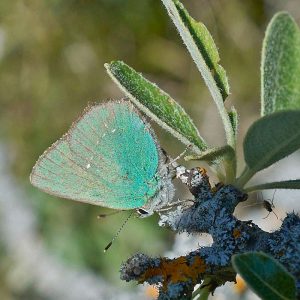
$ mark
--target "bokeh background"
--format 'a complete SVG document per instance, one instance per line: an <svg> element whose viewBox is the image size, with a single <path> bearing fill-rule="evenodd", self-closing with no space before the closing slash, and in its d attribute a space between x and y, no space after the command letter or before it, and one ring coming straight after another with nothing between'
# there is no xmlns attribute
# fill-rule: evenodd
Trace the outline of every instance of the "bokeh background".
<svg viewBox="0 0 300 300"><path fill-rule="evenodd" d="M34 299L150 299L154 291L119 281L118 270L121 262L137 251L153 255L162 255L174 247L183 254L190 250L191 240L185 239L180 241L167 229L158 227L156 217L141 220L132 218L107 254L103 255L103 249L119 228L127 215L122 213L100 221L95 217L100 213L109 212L104 209L48 196L29 185L29 176L31 169L39 155L65 132L89 102L120 98L122 94L106 74L103 64L115 59L123 60L167 91L180 103L193 118L201 133L211 144L220 145L224 142L224 135L214 104L200 76L159 0L0 0L0 300ZM182 1L195 18L203 22L213 35L220 52L221 62L230 78L231 94L228 100L228 107L234 105L240 113L240 143L246 130L253 121L259 117L261 44L266 26L274 13L280 10L288 10L300 24L300 9L299 0L243 0L188 0ZM291 159L260 176L263 181L272 175L298 177L299 155L295 154ZM272 214L264 221L265 211L254 208L250 210L239 208L241 218L257 218L259 224L269 231L281 224ZM295 193L290 194L277 192L275 198L278 216L283 217L285 212L295 208L296 202ZM178 141L154 125L162 146L172 155L178 155L184 148ZM217 294L218 299L225 299L227 294L239 299L241 290L230 287ZM195 246L199 243L198 237L192 237ZM286 198L292 198L287 206ZM179 192L184 193L178 185Z"/></svg>

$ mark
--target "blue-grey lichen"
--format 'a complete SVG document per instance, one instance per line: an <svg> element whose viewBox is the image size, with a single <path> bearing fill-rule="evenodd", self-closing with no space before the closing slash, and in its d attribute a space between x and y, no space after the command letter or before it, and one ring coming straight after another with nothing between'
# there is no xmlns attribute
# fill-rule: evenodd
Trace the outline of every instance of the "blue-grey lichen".
<svg viewBox="0 0 300 300"><path fill-rule="evenodd" d="M296 278L297 289L300 290L300 220L299 216L293 213L289 213L284 220L280 229L271 234L271 237L268 241L272 255L277 259L284 265L286 266L287 270L291 272Z"/></svg>
<svg viewBox="0 0 300 300"><path fill-rule="evenodd" d="M200 168L188 170L181 166L176 169L177 176L187 185L194 197L194 201L185 204L180 204L173 209L160 212L160 225L169 227L176 232L199 233L209 233L213 239L213 244L209 247L201 247L185 256L181 256L174 259L164 258L151 258L144 254L137 254L130 258L121 268L121 278L128 281L135 280L141 283L146 282L156 285L159 289L159 300L178 299L190 299L194 286L206 278L210 278L210 287L211 291L228 281L234 281L236 274L231 265L231 257L235 254L251 251L263 251L278 259L296 279L298 291L300 290L300 218L295 213L288 214L284 220L280 229L272 233L265 232L250 221L240 221L232 215L237 204L247 199L247 195L230 185L218 185L212 188L205 170Z"/></svg>

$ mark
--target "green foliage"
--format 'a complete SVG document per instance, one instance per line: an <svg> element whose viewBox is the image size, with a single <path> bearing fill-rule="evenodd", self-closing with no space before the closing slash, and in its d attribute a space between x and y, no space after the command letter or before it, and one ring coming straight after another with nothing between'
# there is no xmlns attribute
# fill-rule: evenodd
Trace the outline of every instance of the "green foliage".
<svg viewBox="0 0 300 300"><path fill-rule="evenodd" d="M268 26L263 44L261 74L261 115L267 115L279 110L286 109L300 109L300 32L299 28L291 16L285 12L280 12L275 15Z"/></svg>
<svg viewBox="0 0 300 300"><path fill-rule="evenodd" d="M229 92L228 81L224 70L219 64L219 55L213 39L205 26L201 23L196 22L178 0L162 0L169 14L201 74L219 110L227 138L227 145L220 147L209 147L199 134L191 119L177 103L167 94L124 63L117 61L105 65L110 76L132 101L142 110L164 128L169 131L187 145L191 142L197 155L186 156L185 160L199 160L206 161L216 172L220 180L229 183L234 182L236 174L236 159L235 146L238 130L238 114L234 107L228 112L223 103ZM266 115L252 124L247 133L244 140L244 157L247 166L241 176L235 181L235 185L242 189L252 176L259 171L266 168L300 148L300 111L288 109L300 108L299 92L300 54L299 31L297 26L288 14L282 13L275 16L268 28L265 40L262 61L262 114ZM235 256L232 261L235 268L242 276L253 290L263 299L295 299L296 290L294 278L288 274L282 266L273 259L262 253L249 253ZM245 189L249 191L272 188L300 188L300 180L286 180L288 181L266 183ZM226 176L221 170L222 163Z"/></svg>
<svg viewBox="0 0 300 300"><path fill-rule="evenodd" d="M211 292L211 279L208 277L206 277L203 281L200 287L199 287L193 292L192 296L192 300L206 300L208 299Z"/></svg>
<svg viewBox="0 0 300 300"><path fill-rule="evenodd" d="M176 102L166 93L145 78L123 62L115 61L105 65L108 73L130 100L136 104L143 112L149 116L165 129L171 133L185 144L188 145L192 144L196 153L207 149L207 145L199 133L193 122L181 106Z"/></svg>
<svg viewBox="0 0 300 300"><path fill-rule="evenodd" d="M1 132L14 146L15 168L26 180L34 158L63 132L77 113L89 99L107 97L106 80L100 67L102 60L120 56L139 68L162 73L173 80L177 84L175 92L197 90L186 97L195 103L194 97L198 92L195 83L187 80L189 65L182 61L178 70L176 61L165 65L160 61L168 61L169 50L159 52L160 42L170 42L167 24L160 13L159 2L147 0L139 1L105 1L100 2L82 1L51 2L27 1L1 1L1 28L8 38L4 44L5 50L1 55L0 91L1 99ZM203 152L189 159L197 159L220 164L227 161L227 179L229 183L234 179L235 151L238 115L235 110L227 112L223 103L229 92L228 81L224 70L219 64L219 55L213 39L205 26L192 18L178 0L162 0L168 11L214 99L224 124L228 145L210 148L199 134L192 120L174 100L168 105L163 95L167 95L154 85L145 80L157 94L151 101L157 105L152 113L156 115L158 123L178 137L187 145L192 143ZM79 206L69 202L58 201L39 194L33 197L42 237L63 258L78 265L91 268L95 271L110 270L110 264L119 265L120 253L135 251L140 247L135 235L121 235L118 247L112 248L109 262L98 255L108 241L115 233L119 225L118 220L112 221L115 226L100 225L95 217L99 212L97 207ZM264 44L262 62L262 115L271 114L277 110L300 108L299 100L300 78L299 29L288 13L278 13L268 27ZM253 79L253 61L248 59L254 48L246 46L241 53L230 62L231 73L238 72L237 80L240 94L235 95L243 101L252 100L255 80L247 81L243 75ZM253 168L245 172L238 182L246 181L259 169L253 157L260 157L260 152L263 148L270 164L279 159L267 155L273 144L271 138L275 138L279 146L285 139L279 139L277 131L281 131L282 123L272 126L272 133L262 125L266 138L261 138L255 133L261 144L257 150L257 144L249 145L247 154ZM131 230L138 231L139 240L143 240L145 225L148 236L151 232L160 247L147 243L147 252L163 251L160 241L167 238L164 231L155 229L150 219L128 225ZM220 33L233 37L236 32L226 32L236 25L228 11L215 7L217 13L216 22L225 17ZM271 188L300 188L299 179L263 184L245 189L249 191ZM237 2L230 8L236 16L243 7L244 13L238 17L250 24L252 20L242 17L249 12L245 2ZM221 40L224 53L237 41L233 39ZM250 13L256 18L263 14L256 3L255 10ZM139 105L143 110L149 109L146 95L142 97L146 102ZM182 57L181 52L172 44L176 57ZM162 113L159 102L163 98L162 107L169 113ZM296 139L287 145L286 150L297 143ZM252 34L251 45L257 43ZM238 42L244 44L249 37ZM155 61L158 56L163 59ZM252 30L250 25L246 30Z"/></svg>
<svg viewBox="0 0 300 300"><path fill-rule="evenodd" d="M182 4L177 0L173 0L174 3L183 23L190 34L199 51L203 57L205 62L211 73L221 93L224 101L229 94L229 85L225 70L219 63L220 59L218 51L213 38L204 24L200 22L195 21L189 14ZM189 50L193 52L193 47L191 47ZM198 65L200 73L202 71ZM188 48L188 43L186 43Z"/></svg>
<svg viewBox="0 0 300 300"><path fill-rule="evenodd" d="M258 185L252 186L245 188L245 191L249 193L249 192L261 190L272 189L300 189L300 179L294 179L296 180L291 180L275 182L271 182Z"/></svg>
<svg viewBox="0 0 300 300"><path fill-rule="evenodd" d="M227 143L235 149L235 141L232 128L230 122L229 117L224 106L223 100L225 99L229 92L229 86L225 71L219 64L219 57L217 49L213 40L210 34L204 25L195 21L188 13L183 6L178 0L161 0L165 6L181 37L201 74L209 90L218 109L223 122L226 135Z"/></svg>
<svg viewBox="0 0 300 300"><path fill-rule="evenodd" d="M219 110L223 123L228 144L223 147L209 147L199 133L191 119L179 105L166 93L124 63L117 61L105 65L110 76L133 102L160 125L171 133L186 145L192 144L194 152L198 155L187 156L185 160L200 160L207 161L216 172L219 177L227 183L234 182L236 175L235 145L238 131L238 114L234 107L228 113L223 102L229 92L228 81L224 70L219 64L219 55L215 44L206 27L192 18L182 4L177 0L162 0L171 18L178 30L186 46L204 79ZM235 182L236 186L242 188L255 173L267 167L295 151L300 147L299 130L300 116L298 112L291 111L274 114L256 121L249 130L244 141L244 155L247 166L243 173ZM300 50L297 43L299 34L297 26L287 13L279 13L273 20L268 28L264 45L262 68L263 72L262 101L264 109L269 114L279 109L295 107L295 101L283 102L279 101L279 97L272 97L266 96L272 93L276 95L289 84L296 85L299 76L295 76L300 70L296 63L292 69L294 81L287 78L286 73L293 59ZM290 92L283 93L289 98L293 100L298 91L291 89L286 90ZM220 164L223 164L226 174L225 179L222 174ZM274 71L282 80L278 80L273 75ZM283 182L276 186L285 188ZM293 188L298 187L293 181ZM292 43L288 42L296 36ZM278 44L283 45L277 49ZM287 186L292 186L290 181ZM270 109L272 103L273 109Z"/></svg>
<svg viewBox="0 0 300 300"><path fill-rule="evenodd" d="M236 255L232 258L232 263L235 269L242 277L254 292L260 297L265 300L291 300L296 299L296 292L295 279L287 272L283 266L274 259L266 254L261 252L257 253L253 252L254 253L248 253Z"/></svg>
<svg viewBox="0 0 300 300"><path fill-rule="evenodd" d="M237 138L238 130L238 114L235 108L233 107L232 107L228 114L229 116L230 122L233 129L233 131L235 138Z"/></svg>
<svg viewBox="0 0 300 300"><path fill-rule="evenodd" d="M216 161L218 161L224 159L224 157L228 156L232 158L234 157L234 150L228 145L221 147L217 147L209 149L203 152L199 155L191 155L185 156L185 159L186 161L193 160L205 161L209 163L213 163Z"/></svg>
<svg viewBox="0 0 300 300"><path fill-rule="evenodd" d="M271 165L299 149L300 145L300 111L280 111L264 117L253 123L249 129L244 140L244 156L247 166L247 168L238 181L237 185L241 187L257 172Z"/></svg>

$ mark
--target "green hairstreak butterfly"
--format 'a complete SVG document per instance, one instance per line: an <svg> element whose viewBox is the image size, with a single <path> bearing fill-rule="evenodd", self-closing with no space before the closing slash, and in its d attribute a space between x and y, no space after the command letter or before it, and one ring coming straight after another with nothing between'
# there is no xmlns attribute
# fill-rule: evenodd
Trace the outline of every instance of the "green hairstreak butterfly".
<svg viewBox="0 0 300 300"><path fill-rule="evenodd" d="M148 216L164 207L173 199L174 190L169 169L166 163L166 156L159 145L156 137L151 127L139 113L135 107L128 100L112 101L102 104L88 106L78 120L74 122L68 132L41 155L33 168L30 178L32 184L45 192L60 197L120 210L137 209L141 216Z"/></svg>

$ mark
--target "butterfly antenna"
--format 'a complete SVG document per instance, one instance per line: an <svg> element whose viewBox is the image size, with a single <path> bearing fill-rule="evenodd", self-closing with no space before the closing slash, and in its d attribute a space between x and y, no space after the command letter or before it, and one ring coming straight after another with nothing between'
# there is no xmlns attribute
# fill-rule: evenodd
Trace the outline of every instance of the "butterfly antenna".
<svg viewBox="0 0 300 300"><path fill-rule="evenodd" d="M125 220L115 235L112 239L107 245L104 249L104 254L112 245L112 244L116 238L117 238L124 227L129 220L132 216L134 212L133 210Z"/></svg>

